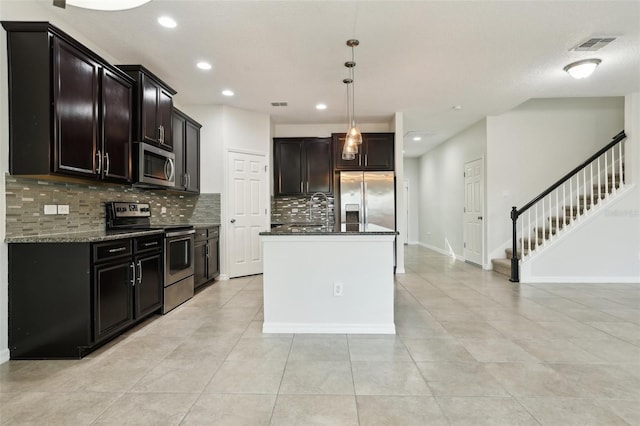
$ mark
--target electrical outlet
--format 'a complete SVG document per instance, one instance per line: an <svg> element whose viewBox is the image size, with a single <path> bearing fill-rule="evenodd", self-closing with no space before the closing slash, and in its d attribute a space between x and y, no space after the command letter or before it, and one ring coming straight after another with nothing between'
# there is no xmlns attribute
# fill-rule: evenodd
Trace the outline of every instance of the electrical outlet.
<svg viewBox="0 0 640 426"><path fill-rule="evenodd" d="M161 207L161 214L166 214L167 209L165 208L167 207Z"/></svg>
<svg viewBox="0 0 640 426"><path fill-rule="evenodd" d="M57 213L57 205L44 205L44 214L47 215L56 215Z"/></svg>
<svg viewBox="0 0 640 426"><path fill-rule="evenodd" d="M57 208L57 213L62 215L66 215L69 214L69 205L58 205Z"/></svg>
<svg viewBox="0 0 640 426"><path fill-rule="evenodd" d="M343 284L340 282L334 282L333 293L334 297L338 297L342 296L343 292Z"/></svg>
<svg viewBox="0 0 640 426"><path fill-rule="evenodd" d="M293 213L297 213L299 210L296 208L292 208L291 211Z"/></svg>

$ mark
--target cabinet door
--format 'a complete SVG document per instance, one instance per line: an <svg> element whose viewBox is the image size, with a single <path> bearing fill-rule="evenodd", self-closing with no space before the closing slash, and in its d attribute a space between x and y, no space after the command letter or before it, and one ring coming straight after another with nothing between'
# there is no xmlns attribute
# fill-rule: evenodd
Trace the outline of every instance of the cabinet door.
<svg viewBox="0 0 640 426"><path fill-rule="evenodd" d="M304 194L303 182L304 178L303 159L303 141L300 139L274 139L274 151L275 162L274 173L275 195L300 195Z"/></svg>
<svg viewBox="0 0 640 426"><path fill-rule="evenodd" d="M346 137L346 134L342 133L343 134L333 134L334 158L334 164L336 170L362 170L362 157L361 153L364 148L364 143L359 147L358 152L353 160L346 160L342 159L342 153Z"/></svg>
<svg viewBox="0 0 640 426"><path fill-rule="evenodd" d="M194 242L194 285L196 288L207 282L207 249L206 240L202 241Z"/></svg>
<svg viewBox="0 0 640 426"><path fill-rule="evenodd" d="M185 160L184 143L186 120L179 115L174 113L173 115L172 124L173 141L174 143L173 152L175 156L175 189L179 190L184 189L187 185L187 179L184 164Z"/></svg>
<svg viewBox="0 0 640 426"><path fill-rule="evenodd" d="M333 174L332 161L331 138L316 138L305 140L305 159L306 171L305 175L306 185L305 189L307 194L312 194L316 192L328 193L333 193Z"/></svg>
<svg viewBox="0 0 640 426"><path fill-rule="evenodd" d="M220 275L219 267L219 239L217 238L207 240L208 249L207 266L207 279L210 280Z"/></svg>
<svg viewBox="0 0 640 426"><path fill-rule="evenodd" d="M54 37L53 51L54 75L55 157L53 162L54 172L90 176L95 176L97 161L99 86L99 65L74 47L60 39Z"/></svg>
<svg viewBox="0 0 640 426"><path fill-rule="evenodd" d="M199 165L200 155L200 126L188 120L185 122L185 135L184 148L185 156L184 158L185 172L187 176L186 190L190 192L199 193L200 189L200 169Z"/></svg>
<svg viewBox="0 0 640 426"><path fill-rule="evenodd" d="M363 164L365 170L394 170L394 135L391 133L372 133L363 135L363 144L365 147L364 159Z"/></svg>
<svg viewBox="0 0 640 426"><path fill-rule="evenodd" d="M172 115L173 109L172 94L159 87L158 88L157 120L159 126L161 126L161 146L166 149L171 151L173 147L172 138Z"/></svg>
<svg viewBox="0 0 640 426"><path fill-rule="evenodd" d="M163 300L163 259L161 253L151 254L152 255L138 257L135 259L136 273L136 278L134 287L135 307L135 318L140 318L156 311L161 308Z"/></svg>
<svg viewBox="0 0 640 426"><path fill-rule="evenodd" d="M119 263L97 266L94 269L94 327L95 341L99 341L117 332L133 322L133 304L132 300L133 270L131 261L128 259Z"/></svg>
<svg viewBox="0 0 640 426"><path fill-rule="evenodd" d="M102 78L102 141L103 149L102 176L107 179L116 181L131 182L131 150L132 102L133 90L131 85L109 70L103 69Z"/></svg>
<svg viewBox="0 0 640 426"><path fill-rule="evenodd" d="M157 115L158 93L159 89L154 82L143 74L140 81L141 98L140 113L140 131L143 142L148 142L158 144L160 135L160 124Z"/></svg>

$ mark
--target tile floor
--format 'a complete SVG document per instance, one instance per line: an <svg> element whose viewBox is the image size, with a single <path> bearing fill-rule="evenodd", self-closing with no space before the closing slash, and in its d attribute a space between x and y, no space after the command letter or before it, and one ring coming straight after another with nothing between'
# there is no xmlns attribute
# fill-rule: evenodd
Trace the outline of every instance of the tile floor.
<svg viewBox="0 0 640 426"><path fill-rule="evenodd" d="M265 335L261 334L262 305L261 276L218 282L169 314L146 322L85 359L64 361L11 361L0 366L0 425L323 425L558 425L640 425L640 286L617 284L600 285L580 284L513 285L502 277L422 248L413 246L406 249L406 274L396 276L396 336L372 335Z"/></svg>

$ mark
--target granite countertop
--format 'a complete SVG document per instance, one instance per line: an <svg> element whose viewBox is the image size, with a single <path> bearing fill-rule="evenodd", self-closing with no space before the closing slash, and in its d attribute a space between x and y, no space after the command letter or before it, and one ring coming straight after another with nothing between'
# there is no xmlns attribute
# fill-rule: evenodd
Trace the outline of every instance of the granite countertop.
<svg viewBox="0 0 640 426"><path fill-rule="evenodd" d="M43 235L24 236L14 237L7 236L4 241L9 244L14 243L72 243L95 242L107 241L127 238L144 236L163 233L162 229L155 229L153 230L131 231L111 231L101 230L71 233L66 233Z"/></svg>
<svg viewBox="0 0 640 426"><path fill-rule="evenodd" d="M196 228L206 228L211 227L220 226L220 223L208 222L199 222L197 223L189 223L192 225Z"/></svg>
<svg viewBox="0 0 640 426"><path fill-rule="evenodd" d="M273 228L269 231L260 232L260 235L270 236L285 235L375 235L397 235L398 233L394 230L373 224L349 224L343 223L336 225L331 225L327 226L320 223L312 223L303 222L299 223L291 223Z"/></svg>

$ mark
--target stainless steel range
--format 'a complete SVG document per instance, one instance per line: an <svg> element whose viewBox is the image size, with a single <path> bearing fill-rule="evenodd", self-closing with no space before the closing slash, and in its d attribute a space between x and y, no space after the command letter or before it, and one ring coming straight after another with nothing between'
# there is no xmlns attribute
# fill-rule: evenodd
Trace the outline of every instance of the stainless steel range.
<svg viewBox="0 0 640 426"><path fill-rule="evenodd" d="M162 229L164 233L164 293L163 314L168 312L192 297L194 293L194 237L195 231L192 225L150 225L151 211L149 203L125 202L106 202L106 230L112 232L127 232L143 230Z"/></svg>

